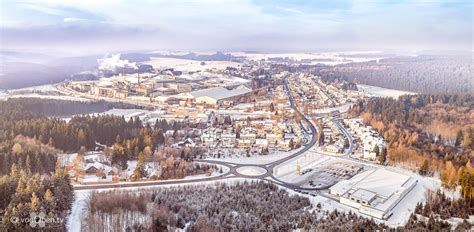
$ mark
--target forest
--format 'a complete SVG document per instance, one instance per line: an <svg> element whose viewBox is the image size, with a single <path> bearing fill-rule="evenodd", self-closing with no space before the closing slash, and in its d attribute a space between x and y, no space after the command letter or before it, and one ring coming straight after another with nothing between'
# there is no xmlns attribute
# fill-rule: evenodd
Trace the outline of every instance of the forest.
<svg viewBox="0 0 474 232"><path fill-rule="evenodd" d="M5 141L12 141L17 135L21 135L37 139L42 143L50 145L66 152L76 152L83 146L88 150L94 150L96 146L96 142L110 146L119 140L124 146L131 141L133 141L133 146L128 145L127 147L134 151L136 147L141 152L147 144L153 148L155 144L164 144L163 132L169 129L177 129L192 125L176 122L172 124L168 124L165 120L158 120L153 127L144 124L137 118L133 118L127 122L123 117L104 115L92 116L84 114L72 117L69 122L53 117L49 117L43 112L49 112L52 114L64 114L69 115L77 109L85 109L82 111L87 111L107 107L108 104L89 107L92 103L61 101L42 104L36 104L34 100L28 99L13 101L0 102L0 144ZM135 158L138 153L136 151Z"/></svg>
<svg viewBox="0 0 474 232"><path fill-rule="evenodd" d="M462 198L458 199L451 199L447 197L444 193L439 190L437 191L428 191L426 194L426 203L418 203L415 209L415 213L428 217L435 215L439 215L443 219L447 219L453 217L468 219L470 215L474 215L474 205L471 205L471 207L466 207L466 199Z"/></svg>
<svg viewBox="0 0 474 232"><path fill-rule="evenodd" d="M166 147L180 138L176 131L185 128L199 128L205 126L186 122L179 122L169 123L164 120L157 120L153 126L143 124L139 118L133 118L127 121L124 117L105 115L92 116L88 115L78 115L71 118L68 122L54 117L47 117L34 107L31 111L28 107L34 102L30 99L22 99L15 102L7 102L1 107L0 116L0 174L7 174L13 164L21 168L35 172L43 173L50 167L54 167L58 154L63 152L70 153L81 151L80 156L74 165L80 166L85 163L79 159L87 151L95 150L98 144L107 146L105 151L107 158L112 162L108 164L116 166L123 170L127 168L127 160L138 160L139 164L133 179L138 180L145 176L144 169L145 162L154 162L161 167L159 176L153 177L159 179L182 178L188 175L211 173L214 169L209 165L193 165L192 160L197 157L200 149L177 148ZM89 109L90 103L71 103L72 107L68 106L67 101L56 104L42 104L41 111L68 113L75 109ZM172 136L165 137L164 132L171 129L175 132Z"/></svg>
<svg viewBox="0 0 474 232"><path fill-rule="evenodd" d="M57 219L52 223L47 223L42 229L46 230L65 231L66 218L71 208L74 195L73 188L70 182L68 173L66 169L60 166L55 155L56 149L49 146L38 143L32 139L22 138L17 138L17 142L22 143L23 149L13 148L14 155L10 161L3 160L4 155L0 154L2 165L0 171L0 219L0 231L27 231L31 230L30 224L24 220L30 218L30 213L44 213L46 218Z"/></svg>
<svg viewBox="0 0 474 232"><path fill-rule="evenodd" d="M11 98L6 101L0 101L0 112L8 112L12 110L23 111L27 111L37 116L65 116L82 114L99 113L115 108L126 109L140 109L144 107L118 102L107 102L102 100L98 101L70 101L50 99L32 98Z"/></svg>
<svg viewBox="0 0 474 232"><path fill-rule="evenodd" d="M377 86L391 89L395 89L427 94L474 94L474 80L472 76L474 69L471 55L454 55L450 56L434 55L422 55L414 57L395 57L383 59L378 61L360 62L337 65L333 67L328 67L320 68L317 74L324 79L333 79L336 77L355 83Z"/></svg>
<svg viewBox="0 0 474 232"><path fill-rule="evenodd" d="M379 161L393 165L400 165L406 168L418 171L424 175L439 175L444 186L453 189L460 184L462 188L462 196L467 199L474 198L474 168L472 164L474 153L474 98L470 95L405 95L398 99L384 98L371 99L367 102L360 102L350 109L350 114L362 116L365 123L369 124L381 134L388 143L386 157L381 157ZM443 137L442 133L434 134L432 130L427 129L434 121L440 129L444 125L456 125L457 130L453 139ZM450 112L439 114L429 110L435 106ZM472 200L470 202L472 208Z"/></svg>
<svg viewBox="0 0 474 232"><path fill-rule="evenodd" d="M289 196L288 192L272 184L264 182L253 183L245 182L233 185L219 184L204 186L186 186L163 188L139 192L115 191L104 193L92 193L89 203L90 211L86 214L83 226L91 231L114 230L118 228L129 228L133 230L172 231L176 229L186 229L186 231L290 231L297 228L303 228L307 230L334 230L339 229L345 231L352 229L362 229L371 230L385 228L367 219L360 218L353 214L344 214L337 212L330 213L324 212L316 206L312 206L308 198L297 196ZM313 212L308 211L314 208Z"/></svg>
<svg viewBox="0 0 474 232"><path fill-rule="evenodd" d="M238 182L234 184L216 183L203 186L190 186L168 187L145 190L138 192L123 191L93 192L88 202L88 211L84 214L83 223L83 228L93 231L101 231L106 230L113 231L119 228L124 228L136 231L173 231L180 229L187 231L301 231L371 231L396 230L350 212L346 213L335 210L331 212L323 210L320 204L312 204L308 198L297 195L290 195L287 191L267 182L260 181L258 182ZM437 219L431 217L427 222L412 220L404 227L395 228L398 231L432 231L449 230L449 225Z"/></svg>

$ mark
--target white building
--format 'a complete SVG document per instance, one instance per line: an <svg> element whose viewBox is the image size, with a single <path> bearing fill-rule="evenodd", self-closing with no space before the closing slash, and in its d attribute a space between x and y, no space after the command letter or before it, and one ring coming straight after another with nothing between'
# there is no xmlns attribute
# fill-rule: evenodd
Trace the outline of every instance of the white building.
<svg viewBox="0 0 474 232"><path fill-rule="evenodd" d="M339 147L335 145L334 145L330 144L332 145L327 145L325 148L326 151L329 152L334 153L338 153L342 151L343 150Z"/></svg>
<svg viewBox="0 0 474 232"><path fill-rule="evenodd" d="M371 160L375 160L377 157L375 152L372 152L364 151L363 156L364 159Z"/></svg>
<svg viewBox="0 0 474 232"><path fill-rule="evenodd" d="M190 98L194 98L197 104L204 104L215 105L224 102L224 100L243 95L251 92L252 90L244 86L240 86L230 90L226 88L222 87L217 87L200 90L187 93L185 95Z"/></svg>
<svg viewBox="0 0 474 232"><path fill-rule="evenodd" d="M383 220L387 219L392 215L392 211L399 202L415 187L417 180L407 175L402 174L382 169L378 169L374 170L370 170L357 175L350 179L341 181L330 188L330 194L337 196L342 204L358 209L360 213L368 215Z"/></svg>
<svg viewBox="0 0 474 232"><path fill-rule="evenodd" d="M236 134L234 133L223 133L221 136L221 138L222 146L227 147L233 147L235 146L236 138Z"/></svg>
<svg viewBox="0 0 474 232"><path fill-rule="evenodd" d="M205 146L214 146L218 141L220 137L220 131L213 129L206 129L208 130L204 130L201 136L201 140Z"/></svg>
<svg viewBox="0 0 474 232"><path fill-rule="evenodd" d="M257 140L256 138L255 145L262 148L267 148L268 146L268 140L266 139L258 138Z"/></svg>

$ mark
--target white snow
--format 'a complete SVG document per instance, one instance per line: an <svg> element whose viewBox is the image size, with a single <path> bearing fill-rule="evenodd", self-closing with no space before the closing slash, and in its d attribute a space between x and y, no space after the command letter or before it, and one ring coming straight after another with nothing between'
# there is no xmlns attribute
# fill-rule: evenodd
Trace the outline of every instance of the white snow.
<svg viewBox="0 0 474 232"><path fill-rule="evenodd" d="M235 56L244 57L249 60L257 61L262 60L266 60L274 58L287 58L294 61L303 62L310 64L314 64L335 65L348 63L355 62L364 62L381 59L385 57L380 51L354 51L352 52L332 52L310 53L255 53L235 52L230 54ZM368 55L379 54L381 55L378 57L364 57L364 54ZM362 55L359 57L349 57L346 55Z"/></svg>
<svg viewBox="0 0 474 232"><path fill-rule="evenodd" d="M81 230L81 226L82 218L87 207L91 191L87 190L82 190L84 191L75 191L75 198L72 206L71 213L68 217L66 227L68 232L80 232Z"/></svg>
<svg viewBox="0 0 474 232"><path fill-rule="evenodd" d="M61 100L76 101L87 102L91 100L83 98L63 95L47 95L34 93L30 93L28 94L6 94L0 95L0 100L6 100L10 98L33 98L48 99Z"/></svg>
<svg viewBox="0 0 474 232"><path fill-rule="evenodd" d="M223 158L210 158L207 160L215 160L228 162L242 164L267 164L283 158L292 154L298 150L300 150L299 149L288 152L280 151L273 151L269 153L271 154L266 155L262 155L246 157L245 156L233 155L233 157Z"/></svg>
<svg viewBox="0 0 474 232"><path fill-rule="evenodd" d="M71 154L59 154L58 157L58 161L62 163L60 164L63 166L67 166L71 164L77 156L77 153L73 153Z"/></svg>
<svg viewBox="0 0 474 232"><path fill-rule="evenodd" d="M414 210L418 202L425 202L425 193L429 190L427 189L435 190L440 188L441 183L439 179L428 177L423 177L419 175L411 173L414 178L418 180L418 182L416 185L403 199L393 210L393 214L386 222L387 226L394 227L405 225L408 220L410 215ZM407 171L404 172L408 173Z"/></svg>
<svg viewBox="0 0 474 232"><path fill-rule="evenodd" d="M405 91L390 89L374 86L358 84L357 86L359 90L360 91L369 94L369 96L378 97L385 97L398 98L399 96L406 95L415 95L416 93Z"/></svg>
<svg viewBox="0 0 474 232"><path fill-rule="evenodd" d="M263 168L255 166L243 166L245 167L241 167L235 170L242 175L253 176L258 176L262 175L266 173L266 170Z"/></svg>
<svg viewBox="0 0 474 232"><path fill-rule="evenodd" d="M21 88L17 89L13 89L9 90L10 93L21 92L28 91L32 92L33 91L38 91L42 92L51 91L57 91L57 90L54 85L55 84L49 84L45 85L36 86Z"/></svg>
<svg viewBox="0 0 474 232"><path fill-rule="evenodd" d="M276 177L283 181L292 183L301 182L309 176L303 175L297 175L296 170L299 165L302 172L302 170L316 166L320 166L321 164L327 162L333 158L328 156L323 156L319 154L314 152L309 151L304 154L289 160L274 168L274 173L275 177Z"/></svg>
<svg viewBox="0 0 474 232"><path fill-rule="evenodd" d="M169 58L151 58L151 60L143 63L151 65L156 69L167 68L174 68L175 70L188 72L203 71L209 69L215 69L222 70L228 67L240 67L241 65L240 63L228 61L204 61L204 65L201 65L201 61L183 59Z"/></svg>

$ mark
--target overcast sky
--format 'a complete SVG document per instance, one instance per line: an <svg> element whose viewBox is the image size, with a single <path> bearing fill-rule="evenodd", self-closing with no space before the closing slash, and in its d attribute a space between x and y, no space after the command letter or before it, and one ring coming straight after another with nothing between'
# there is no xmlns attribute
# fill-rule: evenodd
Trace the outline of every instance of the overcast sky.
<svg viewBox="0 0 474 232"><path fill-rule="evenodd" d="M180 1L154 0L135 1L117 0L43 0L37 1L1 0L1 50L16 49L46 51L60 51L64 53L88 53L127 50L150 49L166 49L208 51L254 51L273 52L335 50L401 49L406 50L443 49L472 50L473 38L473 4L469 1L440 1L436 0L398 1L367 0L355 1L310 1L288 0L263 1L239 0Z"/></svg>

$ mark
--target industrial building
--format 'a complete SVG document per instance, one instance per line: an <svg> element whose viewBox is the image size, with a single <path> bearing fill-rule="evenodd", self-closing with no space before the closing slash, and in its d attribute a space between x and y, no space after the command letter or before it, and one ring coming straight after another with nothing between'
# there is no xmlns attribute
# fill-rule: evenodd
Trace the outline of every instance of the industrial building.
<svg viewBox="0 0 474 232"><path fill-rule="evenodd" d="M386 220L392 215L392 211L399 202L416 186L417 180L407 175L402 174L384 169L377 169L361 173L348 180L341 181L330 188L330 194L339 197L339 202L357 209L360 213L374 217L374 218Z"/></svg>
<svg viewBox="0 0 474 232"><path fill-rule="evenodd" d="M216 87L204 89L183 94L183 96L194 99L196 103L200 104L204 104L215 105L225 103L223 102L232 98L242 96L251 92L252 90L242 85L230 90L224 87Z"/></svg>

